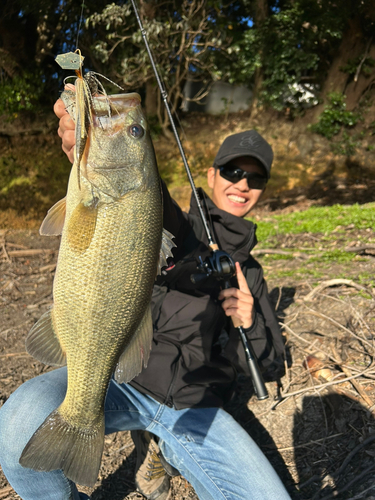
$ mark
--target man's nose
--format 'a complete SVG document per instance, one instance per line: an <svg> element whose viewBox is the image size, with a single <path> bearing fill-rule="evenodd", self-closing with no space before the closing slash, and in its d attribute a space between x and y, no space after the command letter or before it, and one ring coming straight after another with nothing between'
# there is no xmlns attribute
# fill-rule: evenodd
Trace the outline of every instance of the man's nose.
<svg viewBox="0 0 375 500"><path fill-rule="evenodd" d="M247 178L243 178L235 184L236 188L240 190L241 191L248 191L249 189L247 181Z"/></svg>

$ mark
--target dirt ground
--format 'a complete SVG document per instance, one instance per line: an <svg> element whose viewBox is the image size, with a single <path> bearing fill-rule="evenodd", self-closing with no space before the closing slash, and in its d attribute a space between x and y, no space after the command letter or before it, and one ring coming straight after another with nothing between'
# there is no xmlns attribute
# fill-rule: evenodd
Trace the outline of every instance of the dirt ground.
<svg viewBox="0 0 375 500"><path fill-rule="evenodd" d="M360 275L375 275L375 255L366 255L348 265L333 263L327 270L321 286L317 286L316 279L291 273L288 278L279 278L277 270L292 270L302 265L300 259L267 261L265 272L278 317L283 326L286 344L286 363L281 362L265 374L270 398L259 402L253 393L251 383L247 378L240 378L237 394L227 409L251 435L276 469L293 499L375 499L375 366L374 362L375 306L375 288L357 281ZM25 338L30 327L52 304L52 287L59 242L58 238L41 238L35 230L2 230L0 237L0 407L21 383L52 368L36 361L25 352ZM128 432L107 435L99 478L93 490L81 489L90 492L93 500L126 500L143 498L134 488L135 451ZM175 477L172 481L172 500L198 499L195 492L183 477ZM297 238L280 237L280 246L299 250L304 241L319 241L322 235L302 235ZM0 500L21 498L9 486L0 468ZM347 240L357 241L364 235L350 227ZM375 244L375 232L370 230L364 236ZM257 216L270 209L269 205L257 210ZM293 209L303 208L304 199L300 197L300 208L293 202ZM291 202L282 205L290 210ZM259 255L260 263L264 257Z"/></svg>

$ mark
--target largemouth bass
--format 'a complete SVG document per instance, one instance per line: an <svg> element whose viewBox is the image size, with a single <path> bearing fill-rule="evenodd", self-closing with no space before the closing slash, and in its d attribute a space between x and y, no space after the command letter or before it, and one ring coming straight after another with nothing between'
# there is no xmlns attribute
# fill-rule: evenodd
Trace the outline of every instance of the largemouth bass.
<svg viewBox="0 0 375 500"><path fill-rule="evenodd" d="M51 208L41 227L41 234L62 234L53 290L54 303L52 309L43 315L30 331L26 343L27 351L43 363L58 366L67 363L68 381L66 397L61 405L49 415L27 444L20 459L20 465L42 471L62 469L68 478L82 485L92 486L97 479L104 443L104 402L108 384L114 371L117 382L128 382L139 373L148 360L153 332L150 308L151 293L158 267L165 265L169 250L173 245L170 234L162 237L162 201L160 184L153 147L148 128L141 109L139 95L134 93L90 98L80 109L79 102L74 103L75 94L67 92L61 97L72 103L71 112L76 120L76 159L71 171L66 198ZM81 126L86 119L87 128Z"/></svg>

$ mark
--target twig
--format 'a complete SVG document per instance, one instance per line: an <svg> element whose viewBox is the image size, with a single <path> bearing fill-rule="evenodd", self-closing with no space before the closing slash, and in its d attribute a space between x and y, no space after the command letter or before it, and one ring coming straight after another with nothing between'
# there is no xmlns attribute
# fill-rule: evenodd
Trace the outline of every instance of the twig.
<svg viewBox="0 0 375 500"><path fill-rule="evenodd" d="M372 464L368 467L360 474L347 483L345 486L322 498L319 500L329 500L333 498L335 498L340 494L348 490L353 484L357 482L361 479L369 472L372 470L375 470L373 464Z"/></svg>
<svg viewBox="0 0 375 500"><path fill-rule="evenodd" d="M300 252L290 252L281 250L271 249L254 249L256 250L252 250L251 254L254 255L262 255L267 254L282 255L300 258L303 259L308 259L311 257L310 256Z"/></svg>
<svg viewBox="0 0 375 500"><path fill-rule="evenodd" d="M22 357L26 356L30 356L25 350L24 352L16 353L11 353L0 355L0 358L4 358L16 356Z"/></svg>
<svg viewBox="0 0 375 500"><path fill-rule="evenodd" d="M129 448L135 445L132 443L128 443L130 444L127 444L117 449L110 452L109 455L111 455L119 453L125 449Z"/></svg>
<svg viewBox="0 0 375 500"><path fill-rule="evenodd" d="M375 434L373 434L368 437L361 443L354 448L349 454L344 461L340 467L336 472L332 474L333 477L337 477L341 475L344 471L353 457L357 453L368 444L375 440Z"/></svg>
<svg viewBox="0 0 375 500"><path fill-rule="evenodd" d="M40 267L39 270L40 273L43 273L47 271L49 272L55 270L55 269L57 265L56 263L52 264L51 264Z"/></svg>
<svg viewBox="0 0 375 500"><path fill-rule="evenodd" d="M320 443L320 442L335 438L344 434L345 433L340 433L329 436L315 440L313 440L307 443L291 446L292 447L278 448L276 445L276 449L279 451L293 451L294 449L307 447L311 445Z"/></svg>
<svg viewBox="0 0 375 500"><path fill-rule="evenodd" d="M354 82L356 83L358 79L362 66L368 56L370 47L372 42L373 36L371 36L366 47L365 53L358 66L354 77Z"/></svg>
<svg viewBox="0 0 375 500"><path fill-rule="evenodd" d="M367 250L374 250L375 252L375 245L362 245L364 246L354 247L347 247L343 249L345 252L360 253L364 252Z"/></svg>
<svg viewBox="0 0 375 500"><path fill-rule="evenodd" d="M282 326L288 330L292 335L296 337L300 340L310 345L311 343L312 342L308 341L302 337L300 336L296 333L287 325L285 323L279 322L279 325Z"/></svg>
<svg viewBox="0 0 375 500"><path fill-rule="evenodd" d="M4 496L6 495L12 491L13 491L13 488L11 487L6 487L0 490L0 498L6 497Z"/></svg>
<svg viewBox="0 0 375 500"><path fill-rule="evenodd" d="M27 324L29 321L30 323L30 319L28 319L28 320L20 324L7 329L0 332L0 335L3 336L8 334L8 332L12 331L12 330L20 328ZM6 338L5 336L4 338Z"/></svg>
<svg viewBox="0 0 375 500"><path fill-rule="evenodd" d="M375 488L375 483L373 483L373 485L368 488L367 488L360 493L354 497L352 497L349 499L347 500L358 500L364 497L366 493L367 493L371 490Z"/></svg>
<svg viewBox="0 0 375 500"><path fill-rule="evenodd" d="M276 311L278 310L282 295L282 287L278 287L279 291L278 298L275 308L275 312Z"/></svg>
<svg viewBox="0 0 375 500"><path fill-rule="evenodd" d="M328 280L321 283L304 297L302 300L307 301L311 300L314 296L326 288L334 286L343 285L350 286L362 291L364 290L372 296L373 296L372 292L371 292L365 287L354 282L354 281L346 279L331 279L333 280Z"/></svg>
<svg viewBox="0 0 375 500"><path fill-rule="evenodd" d="M9 262L11 262L11 260L5 246L5 243L3 243L2 246L2 250L5 256L5 259Z"/></svg>
<svg viewBox="0 0 375 500"><path fill-rule="evenodd" d="M332 318L329 317L324 314L314 310L307 306L305 307L309 310L309 314L311 314L325 319L331 322L351 335L361 342L367 344L372 350L374 346L364 339L360 337L350 330Z"/></svg>
<svg viewBox="0 0 375 500"><path fill-rule="evenodd" d="M372 407L374 403L373 402L368 396L362 387L359 382L354 379L350 381L354 387L363 399L370 409ZM335 357L338 361L341 368L345 375L350 377L353 373L349 369L344 366L343 367L343 362L341 358L334 345L330 345L333 353Z"/></svg>
<svg viewBox="0 0 375 500"><path fill-rule="evenodd" d="M51 293L48 294L48 295L38 302L34 304L27 305L26 308L26 309L30 310L38 308L41 305L46 304L53 303L51 300Z"/></svg>
<svg viewBox="0 0 375 500"><path fill-rule="evenodd" d="M37 255L54 253L57 250L45 249L30 249L28 250L16 250L8 252L9 257L32 257Z"/></svg>
<svg viewBox="0 0 375 500"><path fill-rule="evenodd" d="M29 248L23 245L7 242L5 242L6 246L8 247L22 249L27 249Z"/></svg>
<svg viewBox="0 0 375 500"><path fill-rule="evenodd" d="M333 386L362 376L373 369L372 366L362 372L357 374L350 377L343 378L335 381L331 381L326 383L317 385L312 387L308 387L291 393L282 394L282 399L276 402L272 405L271 409L273 409L280 404L286 401L290 397L309 392L323 389L327 387Z"/></svg>
<svg viewBox="0 0 375 500"><path fill-rule="evenodd" d="M325 423L326 429L326 434L328 434L328 423L326 414L324 406L320 392L317 389L316 392L319 399L321 405ZM314 383L312 373L310 369L309 372L309 376L314 387ZM307 359L305 356L305 361L307 369L309 366L307 360Z"/></svg>

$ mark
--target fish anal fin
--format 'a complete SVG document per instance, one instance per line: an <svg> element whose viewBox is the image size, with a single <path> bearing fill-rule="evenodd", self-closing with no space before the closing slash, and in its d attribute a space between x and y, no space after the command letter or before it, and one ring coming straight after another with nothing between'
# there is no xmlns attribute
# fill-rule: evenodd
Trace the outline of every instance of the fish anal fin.
<svg viewBox="0 0 375 500"><path fill-rule="evenodd" d="M174 237L170 232L163 228L161 246L159 255L159 259L157 271L158 276L161 272L162 267L167 266L167 259L172 256L172 249L177 246L171 241Z"/></svg>
<svg viewBox="0 0 375 500"><path fill-rule="evenodd" d="M66 210L66 196L60 200L54 205L50 208L39 230L39 234L47 236L56 236L61 235L63 228L65 220Z"/></svg>
<svg viewBox="0 0 375 500"><path fill-rule="evenodd" d="M70 248L75 252L80 254L86 251L90 245L95 231L97 216L97 209L95 205L86 205L81 202L77 205L68 221L67 230L67 240Z"/></svg>
<svg viewBox="0 0 375 500"><path fill-rule="evenodd" d="M149 305L141 321L136 332L133 336L131 341L120 357L115 370L115 380L119 383L126 383L133 379L137 375L141 372L142 368L147 366L150 353L153 334L153 326L150 306Z"/></svg>
<svg viewBox="0 0 375 500"><path fill-rule="evenodd" d="M22 466L39 471L49 471L62 469L66 477L76 483L90 487L94 485L98 476L104 444L104 411L102 411L99 420L90 428L80 428L67 422L60 413L59 408L51 413L30 439L23 451L19 461Z"/></svg>
<svg viewBox="0 0 375 500"><path fill-rule="evenodd" d="M58 338L54 330L53 323L53 309L43 314L39 320L34 325L31 329L26 339L26 349L28 353L41 362L53 366L62 366L66 364L66 356L61 346Z"/></svg>

